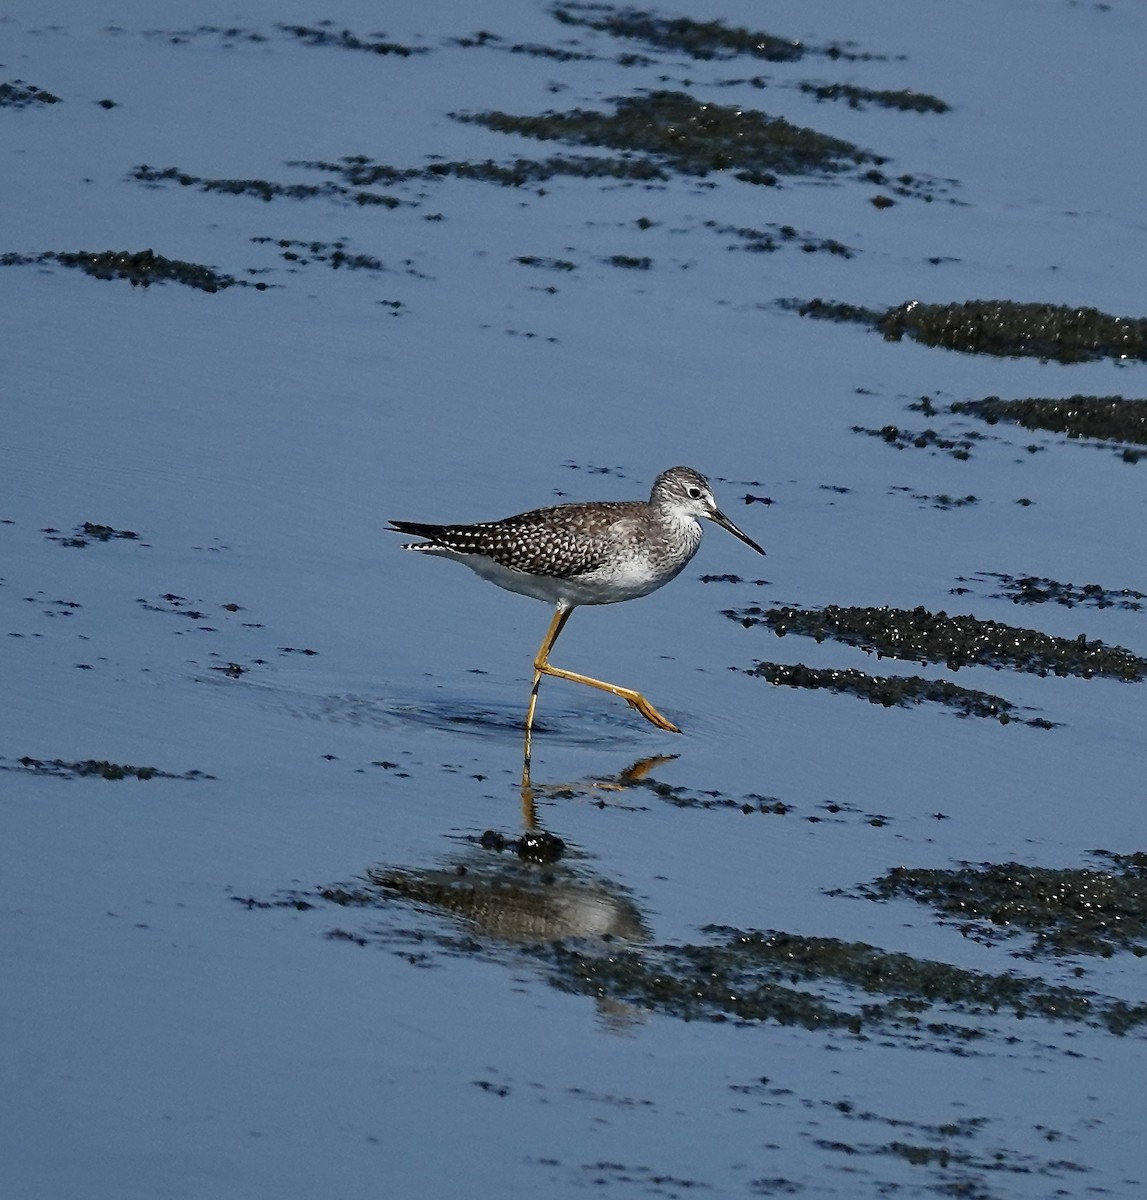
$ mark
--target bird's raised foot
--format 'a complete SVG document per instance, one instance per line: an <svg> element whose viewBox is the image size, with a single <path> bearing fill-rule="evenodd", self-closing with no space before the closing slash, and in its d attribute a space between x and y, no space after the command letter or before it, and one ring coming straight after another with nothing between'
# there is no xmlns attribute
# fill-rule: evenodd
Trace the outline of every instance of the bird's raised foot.
<svg viewBox="0 0 1147 1200"><path fill-rule="evenodd" d="M652 724L661 729L668 732L681 733L681 729L665 717L639 693L630 693L623 697L630 706Z"/></svg>

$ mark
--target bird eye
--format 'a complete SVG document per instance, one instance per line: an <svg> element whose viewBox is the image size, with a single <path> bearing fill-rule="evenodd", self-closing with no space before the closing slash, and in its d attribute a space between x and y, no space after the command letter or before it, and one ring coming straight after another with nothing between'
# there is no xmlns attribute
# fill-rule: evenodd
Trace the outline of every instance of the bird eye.
<svg viewBox="0 0 1147 1200"><path fill-rule="evenodd" d="M696 500L702 498L702 493L701 489L695 486L692 486L687 489L687 493L689 497Z"/></svg>

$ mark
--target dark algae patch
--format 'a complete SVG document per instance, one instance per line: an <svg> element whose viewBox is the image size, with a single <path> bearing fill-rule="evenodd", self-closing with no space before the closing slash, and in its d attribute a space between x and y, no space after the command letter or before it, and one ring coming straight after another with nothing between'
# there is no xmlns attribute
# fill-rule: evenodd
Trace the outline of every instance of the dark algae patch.
<svg viewBox="0 0 1147 1200"><path fill-rule="evenodd" d="M36 86L18 80L11 82L0 82L0 107L23 108L31 106L56 104L61 98Z"/></svg>
<svg viewBox="0 0 1147 1200"><path fill-rule="evenodd" d="M122 530L100 523L85 521L70 534L66 534L59 530L51 527L46 528L42 531L47 539L60 545L72 548L85 548L95 542L104 543L114 540L122 540L139 541L139 534L132 530Z"/></svg>
<svg viewBox="0 0 1147 1200"><path fill-rule="evenodd" d="M332 243L287 239L278 239L266 236L257 236L250 240L256 244L273 246L278 248L284 261L295 266L304 266L314 262L322 263L334 269L361 270L380 272L388 269L383 262L374 256L348 250L346 241L341 239Z"/></svg>
<svg viewBox="0 0 1147 1200"><path fill-rule="evenodd" d="M921 431L908 430L893 424L878 428L873 428L856 425L852 426L852 432L878 438L900 451L907 448L925 449L944 452L959 461L968 461L976 442L982 437L976 431L961 437L946 436L929 427Z"/></svg>
<svg viewBox="0 0 1147 1200"><path fill-rule="evenodd" d="M132 170L129 177L144 184L155 185L173 182L185 187L195 187L204 192L252 196L267 202L277 198L301 199L324 198L347 200L360 206L380 206L395 209L401 202L395 197L359 189L352 189L330 181L319 184L286 184L260 179L204 178L187 173L175 167L155 168L143 163Z"/></svg>
<svg viewBox="0 0 1147 1200"><path fill-rule="evenodd" d="M1015 423L1031 430L1045 430L1064 433L1070 438L1086 438L1118 443L1147 444L1147 399L1128 399L1118 396L1091 396L1075 395L1063 399L1035 398L1007 400L992 396L979 400L956 402L951 407L951 412L978 417L993 426L1001 421ZM1142 453L1129 450L1123 456L1136 462Z"/></svg>
<svg viewBox="0 0 1147 1200"><path fill-rule="evenodd" d="M1107 957L1124 950L1140 957L1147 955L1147 854L1140 852L1125 855L1104 851L1094 852L1101 865L1087 868L1052 868L1015 863L963 863L952 869L896 867L859 889L859 895L872 900L907 898L933 908L944 921L955 923L964 935L989 944L1023 936L1032 939L1021 955L1032 958L1042 955L1092 955Z"/></svg>
<svg viewBox="0 0 1147 1200"><path fill-rule="evenodd" d="M959 716L995 719L1002 724L1014 722L1048 730L1055 725L1044 718L1024 718L1016 705L1000 696L960 686L947 681L930 680L919 676L872 676L856 669L815 668L800 664L760 662L745 673L762 678L775 685L852 694L884 707L905 707L924 702L939 703L954 710Z"/></svg>
<svg viewBox="0 0 1147 1200"><path fill-rule="evenodd" d="M497 131L540 139L599 146L646 155L668 168L687 175L703 176L715 171L731 171L742 181L761 184L775 184L777 175L838 172L863 163L878 163L883 160L847 142L754 110L699 101L684 92L664 90L641 96L615 98L613 111L578 109L524 117L497 111L455 115L458 120L480 124Z"/></svg>
<svg viewBox="0 0 1147 1200"><path fill-rule="evenodd" d="M853 305L815 299L808 301L785 301L784 306L796 309L802 316L867 324L892 342L906 337L930 346L1004 357L1029 357L1064 363L1088 362L1108 358L1116 360L1147 360L1147 319L1116 316L1091 308L995 300L972 300L961 303L929 304L911 301L883 311Z"/></svg>
<svg viewBox="0 0 1147 1200"><path fill-rule="evenodd" d="M907 430L898 425L883 425L876 430L863 425L853 425L852 433L865 433L869 438L878 438L899 450L906 450L910 447L916 450L944 451L958 462L967 462L975 445L982 436L976 432L969 433L962 437L950 437L931 428L924 430Z"/></svg>
<svg viewBox="0 0 1147 1200"><path fill-rule="evenodd" d="M684 53L697 60L727 59L743 55L776 63L796 62L808 54L822 55L834 59L859 60L880 57L859 52L851 45L834 43L819 47L807 45L798 40L726 24L720 20L702 21L686 17L665 17L649 11L632 8L616 8L601 4L556 5L552 11L556 20L565 25L587 27L614 37L638 41L653 49Z"/></svg>
<svg viewBox="0 0 1147 1200"><path fill-rule="evenodd" d="M486 30L482 30L471 36L453 39L453 44L465 49L482 48L491 48L536 58L547 58L560 63L594 60L595 56L589 53L534 43L511 42Z"/></svg>
<svg viewBox="0 0 1147 1200"><path fill-rule="evenodd" d="M335 162L303 161L288 164L341 176L351 187L370 187L379 183L394 185L413 180L467 179L510 187L519 187L542 182L561 176L593 179L600 178L645 182L669 179L666 172L650 162L612 157L554 156L544 159L517 158L506 162L484 161L434 161L424 167L397 167L377 162L365 155L352 155Z"/></svg>
<svg viewBox="0 0 1147 1200"><path fill-rule="evenodd" d="M897 1034L963 1054L969 1044L992 1033L987 1023L1000 1015L1084 1024L1122 1035L1147 1022L1147 1005L1133 1005L1081 989L1049 984L1038 978L980 972L840 939L710 926L703 930L711 942L626 948L608 954L559 943L536 947L532 953L547 966L555 986L572 993L628 1003L680 1019L753 1024L768 1022L866 1036ZM958 1018L985 1018L983 1023Z"/></svg>
<svg viewBox="0 0 1147 1200"><path fill-rule="evenodd" d="M893 90L874 90L850 84L816 84L805 82L800 84L800 91L813 95L818 101L846 101L851 108L858 109L871 104L900 111L927 113L946 113L951 107L945 102L931 95L907 89Z"/></svg>
<svg viewBox="0 0 1147 1200"><path fill-rule="evenodd" d="M329 47L366 52L381 56L395 56L404 58L427 52L425 48L410 47L386 40L381 34L362 38L346 30L335 30L331 21L322 21L313 26L280 24L277 28L310 46Z"/></svg>
<svg viewBox="0 0 1147 1200"><path fill-rule="evenodd" d="M746 626L765 625L781 637L790 632L815 638L819 643L831 638L878 656L925 663L940 662L953 671L974 664L1046 675L1090 677L1099 676L1138 682L1147 674L1147 661L1122 648L1085 637L1065 638L968 615L951 616L944 612L933 613L921 606L911 610L882 607L855 607L830 605L820 609L802 609L790 606L767 609L754 605L741 610L727 610L724 615Z"/></svg>
<svg viewBox="0 0 1147 1200"><path fill-rule="evenodd" d="M126 779L149 780L154 778L187 780L210 779L215 777L198 770L191 770L180 774L164 771L154 767L115 763L104 760L87 760L68 762L60 759L42 760L27 756L14 760L0 759L0 769L25 771L33 774L65 778L82 778L93 777L115 781Z"/></svg>
<svg viewBox="0 0 1147 1200"><path fill-rule="evenodd" d="M640 41L653 48L681 52L700 60L731 58L743 54L773 62L794 62L805 56L805 47L798 41L713 21L704 22L688 18L666 18L651 12L631 8L615 9L600 5L555 6L552 11L556 20L565 25L587 27L614 37Z"/></svg>
<svg viewBox="0 0 1147 1200"><path fill-rule="evenodd" d="M127 251L72 252L50 251L34 255L6 254L0 256L0 265L7 266L54 262L70 267L76 267L99 280L125 279L135 286L147 287L156 282L176 282L211 293L237 285L265 288L265 284L243 282L205 266L167 258L149 249L135 252Z"/></svg>
<svg viewBox="0 0 1147 1200"><path fill-rule="evenodd" d="M1012 603L1029 605L1055 603L1068 608L1081 607L1100 609L1114 608L1132 611L1142 611L1147 594L1128 588L1110 589L1096 583L1090 583L1078 586L1039 576L1018 576L996 572L982 572L970 579L960 578L959 584L983 581L1002 590L986 593L990 599L1010 599ZM953 594L965 594L971 589L961 586L953 589Z"/></svg>
<svg viewBox="0 0 1147 1200"><path fill-rule="evenodd" d="M377 945L391 948L416 966L434 965L436 954L533 963L556 989L686 1020L751 1025L769 1023L861 1037L904 1038L921 1047L967 1055L978 1040L1015 1034L1000 1023L1014 1017L1083 1025L1118 1034L1136 1032L1147 1020L1147 1005L1135 1005L1082 988L1049 983L1038 976L983 972L837 938L711 925L701 929L706 941L652 945L642 914L617 886L579 876L560 864L500 856L484 864L476 859L439 869L374 868L360 884L323 886L269 900L238 896L233 898L250 911L287 908L300 912L340 909L346 922L356 910L364 914L352 927L329 931L326 936L358 946ZM378 924L377 917L396 905L460 925L461 933ZM588 929L578 916L580 906L598 910Z"/></svg>
<svg viewBox="0 0 1147 1200"><path fill-rule="evenodd" d="M722 225L713 220L706 220L704 226L723 236L732 236L738 240L729 245L729 249L741 249L754 253L764 253L773 252L787 245L794 245L806 253L825 252L848 259L856 255L854 249L834 239L824 239L798 230L790 225L771 225L764 228L741 226Z"/></svg>
<svg viewBox="0 0 1147 1200"><path fill-rule="evenodd" d="M943 511L972 507L980 502L979 498L973 494L954 497L946 493L931 495L913 492L911 488L903 486L896 486L889 489L893 493L901 493L916 501L922 506L927 505L936 509Z"/></svg>
<svg viewBox="0 0 1147 1200"><path fill-rule="evenodd" d="M335 162L293 161L288 166L318 171L340 177L316 184L275 182L263 179L207 179L173 167L158 169L143 164L132 171L131 179L155 186L173 182L209 193L252 196L265 201L281 198L297 200L328 199L364 206L378 206L393 210L406 201L375 189L380 185L391 187L414 180L468 179L508 187L520 187L543 182L559 176L644 182L664 180L670 176L654 163L644 160L629 160L615 157L553 156L542 160L519 158L507 162L483 161L435 161L425 166L401 167L375 162L366 156L354 155Z"/></svg>

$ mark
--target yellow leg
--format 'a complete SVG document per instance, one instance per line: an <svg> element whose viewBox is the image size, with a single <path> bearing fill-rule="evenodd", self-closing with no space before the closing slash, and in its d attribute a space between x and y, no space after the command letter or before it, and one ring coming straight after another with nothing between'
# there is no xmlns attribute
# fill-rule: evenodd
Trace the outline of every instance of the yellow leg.
<svg viewBox="0 0 1147 1200"><path fill-rule="evenodd" d="M657 727L677 734L681 730L661 714L637 691L551 666L548 661L549 653L573 611L559 606L556 611L534 661L534 675L526 722L526 754L528 759L537 697L542 676L549 675L596 688L617 696L623 699L640 714Z"/></svg>

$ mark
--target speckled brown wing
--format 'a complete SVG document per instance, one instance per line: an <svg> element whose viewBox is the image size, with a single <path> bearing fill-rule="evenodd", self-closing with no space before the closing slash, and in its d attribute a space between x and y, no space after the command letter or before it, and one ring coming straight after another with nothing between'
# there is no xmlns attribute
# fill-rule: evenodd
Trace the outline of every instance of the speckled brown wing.
<svg viewBox="0 0 1147 1200"><path fill-rule="evenodd" d="M527 573L555 578L572 578L594 572L610 561L613 542L609 534L613 524L629 515L630 502L604 504L570 504L534 510L494 522L445 526L399 521L389 522L396 531L427 538L426 549L438 548L458 554L482 555L505 567Z"/></svg>

